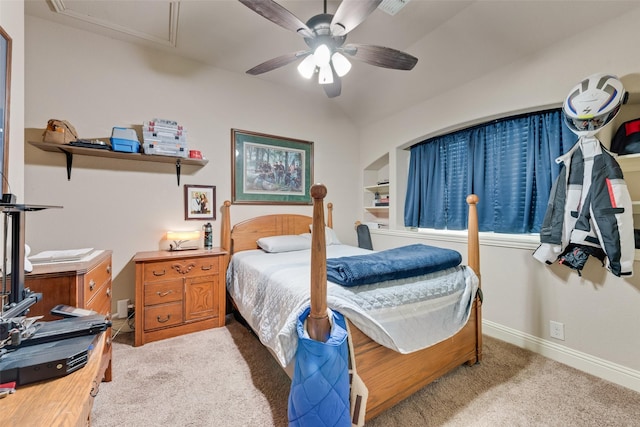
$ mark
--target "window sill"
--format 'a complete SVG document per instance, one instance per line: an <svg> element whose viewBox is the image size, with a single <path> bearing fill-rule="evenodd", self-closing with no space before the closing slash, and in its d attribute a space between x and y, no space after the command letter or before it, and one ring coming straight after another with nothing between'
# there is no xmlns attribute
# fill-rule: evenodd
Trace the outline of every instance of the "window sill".
<svg viewBox="0 0 640 427"><path fill-rule="evenodd" d="M466 230L443 230L423 229L418 231L408 230L372 229L370 234L381 234L389 236L406 237L429 240L463 243L467 243L467 234ZM479 242L481 246L491 246L533 250L537 248L540 243L538 234L519 235L484 232L479 232Z"/></svg>

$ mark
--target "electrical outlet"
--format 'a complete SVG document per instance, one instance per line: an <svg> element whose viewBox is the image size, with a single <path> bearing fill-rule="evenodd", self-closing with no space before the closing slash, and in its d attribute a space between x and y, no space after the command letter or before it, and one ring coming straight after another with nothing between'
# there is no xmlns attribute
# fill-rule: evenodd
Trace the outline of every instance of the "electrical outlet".
<svg viewBox="0 0 640 427"><path fill-rule="evenodd" d="M553 338L564 341L565 340L564 329L564 324L556 321L550 321L550 337Z"/></svg>
<svg viewBox="0 0 640 427"><path fill-rule="evenodd" d="M129 299L125 299L123 300L118 300L117 303L117 317L121 319L126 319L128 316L128 311Z"/></svg>

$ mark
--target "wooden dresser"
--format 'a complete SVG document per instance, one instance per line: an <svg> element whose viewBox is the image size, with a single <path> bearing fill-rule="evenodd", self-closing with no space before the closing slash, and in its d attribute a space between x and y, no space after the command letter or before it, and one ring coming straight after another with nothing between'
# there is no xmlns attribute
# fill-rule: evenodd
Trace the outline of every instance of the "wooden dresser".
<svg viewBox="0 0 640 427"><path fill-rule="evenodd" d="M204 250L139 252L133 257L136 267L135 332L135 346L140 346L146 343L210 328L225 326L225 300L224 269L227 253L219 248Z"/></svg>
<svg viewBox="0 0 640 427"><path fill-rule="evenodd" d="M43 320L58 320L60 317L50 315L50 310L59 303L92 310L105 315L110 321L111 317L112 272L112 250L100 250L93 253L82 261L74 262L63 262L43 264L35 264L31 273L25 274L25 288L29 288L34 292L39 292L43 294L42 300L30 307L29 316L44 315ZM111 327L106 332L104 349L101 364L104 375L104 381L111 381L112 376L111 369L112 352L111 339Z"/></svg>

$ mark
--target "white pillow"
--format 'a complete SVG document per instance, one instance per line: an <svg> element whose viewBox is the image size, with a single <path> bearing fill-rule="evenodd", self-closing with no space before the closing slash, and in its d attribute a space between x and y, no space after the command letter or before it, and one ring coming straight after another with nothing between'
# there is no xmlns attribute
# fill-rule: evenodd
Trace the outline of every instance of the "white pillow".
<svg viewBox="0 0 640 427"><path fill-rule="evenodd" d="M335 232L331 227L325 226L325 238L326 246L333 245L341 244ZM312 225L309 226L311 232L312 230Z"/></svg>
<svg viewBox="0 0 640 427"><path fill-rule="evenodd" d="M310 249L311 245L310 239L297 235L282 235L278 236L264 237L257 240L258 246L265 251L271 253L287 252L308 249Z"/></svg>

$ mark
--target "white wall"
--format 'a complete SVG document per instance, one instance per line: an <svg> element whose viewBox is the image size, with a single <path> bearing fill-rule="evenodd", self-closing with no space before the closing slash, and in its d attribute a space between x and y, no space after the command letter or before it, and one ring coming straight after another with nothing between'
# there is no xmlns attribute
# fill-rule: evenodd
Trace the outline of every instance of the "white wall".
<svg viewBox="0 0 640 427"><path fill-rule="evenodd" d="M347 182L357 182L359 173L353 166L358 160L356 129L332 109L328 100L317 103L300 102L301 95L248 76L232 74L198 63L140 48L127 43L80 31L28 16L26 20L25 115L26 140L39 140L49 118L69 119L83 138L110 137L112 126L134 126L156 117L177 120L187 128L190 148L201 150L210 162L202 169L183 166L181 183L178 187L174 165L80 156L74 156L71 180L67 181L64 155L42 151L25 143L25 195L28 203L61 205L65 208L28 214L27 240L35 252L52 249L91 247L113 250L114 303L123 298L134 299L134 266L131 259L137 251L156 250L166 244L160 240L167 229L198 229L207 221L184 221L183 184L216 185L218 207L231 198L231 128L255 131L314 142L314 181L324 183L328 189L327 200L336 206L336 231L346 241L355 240L352 212L357 212L356 201L348 192L338 190ZM311 214L311 206L235 206L231 207L234 221L264 213L283 211ZM219 240L220 212L214 226L214 242Z"/></svg>
<svg viewBox="0 0 640 427"><path fill-rule="evenodd" d="M489 245L485 241L481 248L482 280L485 298L483 316L490 328L485 326L485 333L505 332L502 337L518 344L525 343L564 361L616 381L618 371L625 371L625 378L619 382L640 390L640 283L640 264L634 264L637 272L634 278L620 279L605 271L596 260L590 260L581 277L566 267L556 265L548 267L535 261L531 255L534 244L513 248ZM640 70L637 52L637 42L640 38L640 9L632 14L600 25L552 47L438 97L408 108L387 120L376 122L361 129L361 169L389 151L393 166L405 170L406 158L398 159L396 149L442 131L487 118L554 105L559 106L571 88L583 78L595 72L606 72L619 75L635 100L640 92L638 81ZM402 233L391 234L375 233L373 237L374 247L381 248L406 244L412 240ZM549 320L565 323L566 341L554 341L549 338ZM400 191L393 194L394 202L402 207L404 194ZM391 218L401 228L402 216ZM606 365L605 373L599 371L598 364ZM581 365L583 358L593 362ZM464 252L464 245L453 244Z"/></svg>

